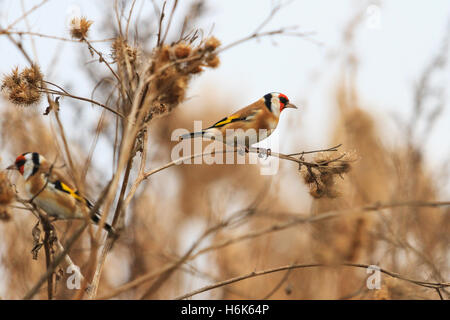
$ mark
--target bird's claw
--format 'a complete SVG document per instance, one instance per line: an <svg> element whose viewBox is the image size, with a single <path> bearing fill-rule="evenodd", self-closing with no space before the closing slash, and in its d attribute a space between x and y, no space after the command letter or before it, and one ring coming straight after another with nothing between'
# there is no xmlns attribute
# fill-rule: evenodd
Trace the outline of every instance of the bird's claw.
<svg viewBox="0 0 450 320"><path fill-rule="evenodd" d="M258 149L258 157L261 158L267 159L271 154L271 149L266 149L260 148L262 149Z"/></svg>

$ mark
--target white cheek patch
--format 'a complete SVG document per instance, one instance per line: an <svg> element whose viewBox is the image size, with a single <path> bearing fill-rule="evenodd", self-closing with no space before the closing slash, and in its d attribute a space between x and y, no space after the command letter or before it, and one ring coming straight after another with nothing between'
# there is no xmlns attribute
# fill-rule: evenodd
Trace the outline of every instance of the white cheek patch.
<svg viewBox="0 0 450 320"><path fill-rule="evenodd" d="M24 171L23 175L25 180L27 180L32 174L34 167L34 163L31 161L27 160L24 165Z"/></svg>
<svg viewBox="0 0 450 320"><path fill-rule="evenodd" d="M278 97L274 96L271 101L272 105L272 112L275 116L279 117L280 113L280 102Z"/></svg>

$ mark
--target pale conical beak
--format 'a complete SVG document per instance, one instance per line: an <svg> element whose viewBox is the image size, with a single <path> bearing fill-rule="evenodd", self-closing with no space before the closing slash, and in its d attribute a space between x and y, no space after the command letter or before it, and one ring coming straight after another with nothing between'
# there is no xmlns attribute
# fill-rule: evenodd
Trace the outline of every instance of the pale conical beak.
<svg viewBox="0 0 450 320"><path fill-rule="evenodd" d="M298 109L297 106L293 105L295 104L288 103L285 107L286 108L291 108Z"/></svg>
<svg viewBox="0 0 450 320"><path fill-rule="evenodd" d="M17 168L15 164L13 164L9 166L5 169L8 170L17 170Z"/></svg>

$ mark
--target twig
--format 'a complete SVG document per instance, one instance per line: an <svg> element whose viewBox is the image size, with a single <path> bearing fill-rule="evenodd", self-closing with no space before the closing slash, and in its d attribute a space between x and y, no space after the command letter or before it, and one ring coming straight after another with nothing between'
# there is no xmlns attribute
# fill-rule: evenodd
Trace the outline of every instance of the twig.
<svg viewBox="0 0 450 320"><path fill-rule="evenodd" d="M330 265L322 264L294 264L296 265L291 265L274 268L256 272L254 271L247 274L236 277L209 285L178 297L174 300L180 300L188 298L200 293L238 282L243 280L260 276L286 270L297 269L313 268L320 267L330 267ZM379 271L393 278L396 278L419 286L438 289L443 288L450 286L450 283L429 282L412 279L396 273L380 268ZM345 263L340 265L342 266L360 268L368 269L371 266L367 264Z"/></svg>
<svg viewBox="0 0 450 320"><path fill-rule="evenodd" d="M126 35L126 39L128 39L129 33L128 35L129 30L129 26L130 24L131 18L134 8L136 1L137 0L133 0L129 13L127 20L125 35Z"/></svg>
<svg viewBox="0 0 450 320"><path fill-rule="evenodd" d="M199 255L200 255L210 251L219 249L241 241L250 239L274 232L277 232L301 224L316 222L339 217L344 215L355 214L357 213L362 214L365 212L374 211L390 208L400 207L404 206L409 207L421 206L426 207L439 207L450 206L450 201L446 202L430 202L404 201L406 202L377 203L367 206L356 208L341 210L335 210L312 216L306 217L297 216L286 222L273 225L272 226L251 232L245 234L234 238L228 239L220 243L212 245L199 251L191 257L193 259Z"/></svg>
<svg viewBox="0 0 450 320"><path fill-rule="evenodd" d="M20 17L16 19L16 20L9 25L7 26L6 30L8 30L10 29L19 22L25 18L31 13L43 5L50 0L43 0L43 1L36 5L31 8L27 11Z"/></svg>
<svg viewBox="0 0 450 320"><path fill-rule="evenodd" d="M89 224L85 222L81 227L77 229L73 235L69 238L65 244L64 250L55 258L50 266L47 270L45 274L42 275L37 282L28 292L23 299L25 300L32 299L46 280L50 274L52 274L58 266L66 257L72 247L83 232ZM98 199L98 200L88 214L91 215L97 211L100 207L104 201L104 197L110 188L111 183L110 181L104 189Z"/></svg>
<svg viewBox="0 0 450 320"><path fill-rule="evenodd" d="M338 144L338 145L326 149L322 149L310 151L303 151L299 153L296 153L288 154L288 156L298 156L298 155L302 156L306 154L317 153L321 152L325 152L338 151L338 148L342 146L342 144Z"/></svg>
<svg viewBox="0 0 450 320"><path fill-rule="evenodd" d="M266 300L268 299L279 290L279 289L288 278L290 274L293 269L288 269L288 270L284 275L282 278L272 290L262 298L262 300ZM291 265L295 265L295 262L294 264Z"/></svg>
<svg viewBox="0 0 450 320"><path fill-rule="evenodd" d="M23 299L26 300L32 299L37 292L38 292L40 288L47 279L64 259L75 242L81 235L87 226L85 222L68 240L65 248L53 261L45 273L41 277L28 293L25 295Z"/></svg>
<svg viewBox="0 0 450 320"><path fill-rule="evenodd" d="M273 232L284 230L303 223L312 223L317 221L321 221L342 216L360 211L375 211L392 207L405 206L413 206L417 203L405 201L406 202L380 203L353 209L339 210L331 211L310 217L299 217L285 223L276 225L266 228L231 239L215 245L213 245L198 251L187 259L190 261L203 254L212 250L218 249L235 243L264 235ZM158 270L147 273L117 288L112 290L106 295L99 298L100 299L109 299L121 293L136 287L155 278L159 275L173 268L174 263L171 263ZM450 201L446 202L423 202L420 204L424 207L427 203L429 207L435 207L450 206ZM196 243L204 236L202 235ZM237 218L233 215L233 219Z"/></svg>
<svg viewBox="0 0 450 320"><path fill-rule="evenodd" d="M217 52L220 53L242 43L250 40L259 38L264 37L278 35L283 35L297 37L307 38L310 36L316 34L313 32L287 32L285 31L289 28L282 28L280 29L258 33L254 33L231 43L218 49Z"/></svg>
<svg viewBox="0 0 450 320"><path fill-rule="evenodd" d="M162 22L164 18L165 15L164 10L166 5L166 1L164 1L160 16L159 24L159 28L157 42L157 47L161 45L162 44L161 42L162 26Z"/></svg>
<svg viewBox="0 0 450 320"><path fill-rule="evenodd" d="M78 96L68 93L64 90L65 91L58 91L53 89L45 88L40 88L44 93L53 94L69 97L70 98L88 102L100 106L122 118L125 118L124 115L117 111L97 101L91 99Z"/></svg>
<svg viewBox="0 0 450 320"><path fill-rule="evenodd" d="M165 41L167 37L170 27L174 14L174 13L176 9L178 4L178 0L175 0L170 14L169 18L164 35L161 40L161 44L163 44Z"/></svg>

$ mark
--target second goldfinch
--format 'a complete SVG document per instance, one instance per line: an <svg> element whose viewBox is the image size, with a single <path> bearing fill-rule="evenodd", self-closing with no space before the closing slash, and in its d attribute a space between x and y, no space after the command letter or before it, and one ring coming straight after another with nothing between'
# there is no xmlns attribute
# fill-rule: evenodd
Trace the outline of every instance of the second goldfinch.
<svg viewBox="0 0 450 320"><path fill-rule="evenodd" d="M266 138L274 131L277 126L281 112L289 108L298 109L295 105L291 104L287 96L281 93L273 92L265 95L260 99L253 103L243 108L229 116L222 119L211 126L199 132L194 132L180 136L183 139L193 138L202 136L203 137L212 138L223 142L229 144L230 142L235 145L241 140L247 151L250 145Z"/></svg>
<svg viewBox="0 0 450 320"><path fill-rule="evenodd" d="M50 216L60 219L83 219L86 213L89 213L93 206L89 200L79 194L79 192L74 190L70 183L64 179L63 175L46 160L43 156L36 152L20 154L15 161L15 163L7 168L11 170L18 170L25 180L25 190L28 196L36 206L43 210ZM91 217L92 221L96 223L100 222L100 214L94 213ZM105 223L104 228L109 233L113 233L113 227Z"/></svg>

